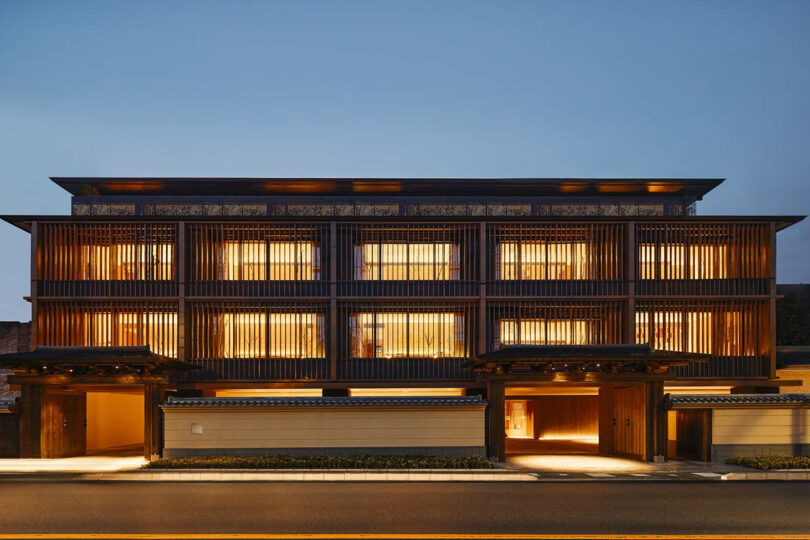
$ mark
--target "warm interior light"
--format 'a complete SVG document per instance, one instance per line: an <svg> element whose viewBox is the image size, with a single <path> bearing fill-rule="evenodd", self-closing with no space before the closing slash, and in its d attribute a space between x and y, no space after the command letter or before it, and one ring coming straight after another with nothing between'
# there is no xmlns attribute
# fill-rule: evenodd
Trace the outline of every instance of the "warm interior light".
<svg viewBox="0 0 810 540"><path fill-rule="evenodd" d="M322 397L322 390L319 388L294 388L272 389L224 389L215 391L216 397Z"/></svg>
<svg viewBox="0 0 810 540"><path fill-rule="evenodd" d="M396 181L353 181L352 184L353 191L358 192L394 192L401 191L402 187L400 182Z"/></svg>
<svg viewBox="0 0 810 540"><path fill-rule="evenodd" d="M588 263L588 245L584 242L558 242L524 241L522 242L503 242L499 244L500 262L498 266L499 273L498 278L504 280L533 280L584 279L591 278Z"/></svg>
<svg viewBox="0 0 810 540"><path fill-rule="evenodd" d="M354 271L354 278L358 280L450 280L459 279L459 246L451 243L365 243L353 247Z"/></svg>
<svg viewBox="0 0 810 540"><path fill-rule="evenodd" d="M214 322L217 334L221 339L221 352L223 358L259 358L263 357L278 358L322 358L325 354L325 319L322 313L274 313L254 312L252 313L225 313L215 316Z"/></svg>
<svg viewBox="0 0 810 540"><path fill-rule="evenodd" d="M123 243L109 246L101 245L84 245L81 250L80 273L80 278L90 280L166 280L173 279L174 244L131 244Z"/></svg>
<svg viewBox="0 0 810 540"><path fill-rule="evenodd" d="M664 393L677 394L730 394L732 386L665 386Z"/></svg>
<svg viewBox="0 0 810 540"><path fill-rule="evenodd" d="M169 312L134 312L118 312L114 314L107 312L85 313L83 319L86 336L85 342L91 346L109 347L114 346L139 346L148 345L153 353L171 357L177 357L177 314Z"/></svg>
<svg viewBox="0 0 810 540"><path fill-rule="evenodd" d="M706 244L690 245L668 243L664 244L656 244L644 243L639 246L638 258L639 257L640 279L724 279L728 277L728 250L726 245L710 245Z"/></svg>
<svg viewBox="0 0 810 540"><path fill-rule="evenodd" d="M466 391L462 388L350 388L350 396L367 397L400 396L464 396Z"/></svg>
<svg viewBox="0 0 810 540"><path fill-rule="evenodd" d="M588 344L587 323L583 320L561 320L523 319L519 321L512 319L500 319L500 343L507 345L547 345Z"/></svg>
<svg viewBox="0 0 810 540"><path fill-rule="evenodd" d="M311 280L318 279L320 274L320 252L319 245L309 241L281 242L249 241L227 241L222 244L222 261L220 267L221 280Z"/></svg>
<svg viewBox="0 0 810 540"><path fill-rule="evenodd" d="M395 313L355 313L350 318L350 327L352 339L352 357L359 358L424 357L464 357L464 326L463 315L449 312L425 313L413 313L397 312Z"/></svg>

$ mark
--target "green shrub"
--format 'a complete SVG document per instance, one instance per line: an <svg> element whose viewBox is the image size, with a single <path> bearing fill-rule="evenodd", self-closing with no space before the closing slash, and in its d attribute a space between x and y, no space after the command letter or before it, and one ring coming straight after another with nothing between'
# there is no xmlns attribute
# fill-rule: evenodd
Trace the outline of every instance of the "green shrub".
<svg viewBox="0 0 810 540"><path fill-rule="evenodd" d="M145 468L158 469L490 469L494 465L487 459L479 456L461 457L410 456L286 456L202 456L175 458L164 458L148 463Z"/></svg>
<svg viewBox="0 0 810 540"><path fill-rule="evenodd" d="M810 469L810 457L806 456L761 456L759 457L731 457L726 460L726 464L738 465L758 469L766 470L789 469Z"/></svg>

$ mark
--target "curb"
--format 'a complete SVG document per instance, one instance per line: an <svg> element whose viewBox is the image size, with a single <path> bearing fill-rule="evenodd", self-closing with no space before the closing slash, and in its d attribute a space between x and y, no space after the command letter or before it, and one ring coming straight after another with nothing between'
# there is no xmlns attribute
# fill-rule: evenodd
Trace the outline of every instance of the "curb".
<svg viewBox="0 0 810 540"><path fill-rule="evenodd" d="M485 470L453 470L435 469L405 470L342 470L282 469L269 471L243 470L233 470L187 469L172 471L156 471L102 472L81 475L77 480L86 481L129 481L178 482L253 482L257 481L266 482L496 482L512 482L537 481L536 477L525 471Z"/></svg>
<svg viewBox="0 0 810 540"><path fill-rule="evenodd" d="M75 475L74 480L85 481L150 482L560 482L633 481L637 482L664 481L810 481L810 471L799 470L791 471L779 471L708 473L611 474L601 473L588 474L545 473L514 470L457 470L435 469L386 470L372 469L362 470L352 469L342 470L294 469L264 470L242 469L221 470L201 469L183 469L179 470L145 470L110 472L97 472Z"/></svg>

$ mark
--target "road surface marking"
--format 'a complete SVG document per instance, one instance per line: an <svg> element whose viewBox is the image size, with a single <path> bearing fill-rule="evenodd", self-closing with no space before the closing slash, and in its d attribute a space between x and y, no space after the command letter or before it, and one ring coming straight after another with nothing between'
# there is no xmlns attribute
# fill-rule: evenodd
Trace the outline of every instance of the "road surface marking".
<svg viewBox="0 0 810 540"><path fill-rule="evenodd" d="M45 540L59 539L74 540L148 540L157 539L180 540L211 540L215 539L234 540L324 540L329 539L346 540L350 539L371 540L389 539L394 540L416 540L420 539L441 540L470 540L474 539L495 540L515 539L520 540L550 540L554 539L569 540L575 539L590 540L716 540L720 539L737 540L810 540L810 535L786 535L782 534L770 535L743 535L715 534L710 535L628 534L542 534L538 535L528 534L193 534L182 534L178 533L162 534L0 534L0 539Z"/></svg>

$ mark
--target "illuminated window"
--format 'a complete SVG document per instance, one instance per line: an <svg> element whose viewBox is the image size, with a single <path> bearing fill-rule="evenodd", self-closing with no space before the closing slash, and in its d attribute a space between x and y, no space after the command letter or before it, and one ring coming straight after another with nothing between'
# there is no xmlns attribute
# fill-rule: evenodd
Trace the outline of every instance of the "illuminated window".
<svg viewBox="0 0 810 540"><path fill-rule="evenodd" d="M325 357L325 332L324 315L314 313L241 313L231 314L225 313L215 317L221 339L221 356L225 358L319 358Z"/></svg>
<svg viewBox="0 0 810 540"><path fill-rule="evenodd" d="M640 279L723 279L728 277L728 267L727 246L721 245L708 245L704 244L687 246L683 244L640 244L639 251Z"/></svg>
<svg viewBox="0 0 810 540"><path fill-rule="evenodd" d="M587 258L587 244L583 242L551 242L527 241L525 242L503 242L499 244L499 253L498 278L504 280L554 280L585 279L589 278Z"/></svg>
<svg viewBox="0 0 810 540"><path fill-rule="evenodd" d="M713 353L713 333L712 329L713 313L709 312L656 312L651 314L647 313L636 313L636 343L649 343L654 349L709 354Z"/></svg>
<svg viewBox="0 0 810 540"><path fill-rule="evenodd" d="M223 243L220 273L223 280L316 280L320 278L320 252L319 245L308 241L283 242L247 241L228 241Z"/></svg>
<svg viewBox="0 0 810 540"><path fill-rule="evenodd" d="M170 244L120 244L111 246L88 245L82 246L81 279L96 280L166 280L173 279L173 262L174 246Z"/></svg>
<svg viewBox="0 0 810 540"><path fill-rule="evenodd" d="M359 280L454 280L459 279L459 245L444 243L370 243L354 246L354 279Z"/></svg>
<svg viewBox="0 0 810 540"><path fill-rule="evenodd" d="M585 320L561 320L523 319L519 321L512 319L501 319L500 324L500 343L507 345L554 345L585 344L589 343L587 332L587 325Z"/></svg>
<svg viewBox="0 0 810 540"><path fill-rule="evenodd" d="M120 312L115 314L107 313L101 313L85 314L85 319L89 334L89 342L91 346L139 346L148 345L153 353L176 358L177 352L176 344L177 338L177 313L137 312Z"/></svg>
<svg viewBox="0 0 810 540"><path fill-rule="evenodd" d="M352 357L361 358L424 357L429 358L465 356L463 315L452 313L358 313L350 316L350 322L352 341Z"/></svg>

